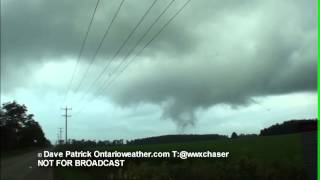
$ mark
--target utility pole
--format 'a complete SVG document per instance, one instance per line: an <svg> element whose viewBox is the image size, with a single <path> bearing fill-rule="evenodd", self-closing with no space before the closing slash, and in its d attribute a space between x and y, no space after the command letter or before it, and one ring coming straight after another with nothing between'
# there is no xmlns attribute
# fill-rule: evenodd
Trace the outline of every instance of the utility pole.
<svg viewBox="0 0 320 180"><path fill-rule="evenodd" d="M60 137L59 138L59 133L57 133L57 140L56 145L59 145Z"/></svg>
<svg viewBox="0 0 320 180"><path fill-rule="evenodd" d="M67 126L68 117L71 117L71 115L68 115L68 111L72 110L72 108L68 108L67 106L64 108L60 108L65 111L65 112L66 113L61 116L65 117L65 144L69 143L68 142L67 139L68 141L67 134L67 129L68 131Z"/></svg>
<svg viewBox="0 0 320 180"><path fill-rule="evenodd" d="M61 143L62 137L62 128L59 128L59 145Z"/></svg>

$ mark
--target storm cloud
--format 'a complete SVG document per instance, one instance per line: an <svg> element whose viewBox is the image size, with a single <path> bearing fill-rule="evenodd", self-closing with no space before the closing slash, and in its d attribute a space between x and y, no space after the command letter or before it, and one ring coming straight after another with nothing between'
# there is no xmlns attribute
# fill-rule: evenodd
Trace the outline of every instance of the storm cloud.
<svg viewBox="0 0 320 180"><path fill-rule="evenodd" d="M201 0L190 2L177 18L143 51L109 89L105 90L104 97L109 98L118 105L126 108L142 104L151 104L160 106L162 110L162 118L172 120L181 129L195 125L197 121L197 111L224 104L234 108L242 107L255 103L254 97L261 97L302 92L315 92L316 86L317 63L316 58L317 50L316 1L312 0L301 1L297 0L240 1ZM28 1L4 0L1 4L1 15L2 19L1 32L1 58L5 60L7 71L17 73L39 67L48 62L63 62L68 58L75 61L95 2L82 0L62 1L48 1L32 0ZM152 2L144 0L131 1L126 0L115 23L110 32L88 79L94 79L103 66L114 53ZM107 25L120 2L115 0L102 0L100 5L83 55L81 68L85 68L99 42ZM116 60L115 65L120 62L121 58L135 43L146 29L169 2L169 1L158 1L155 6ZM177 0L144 41L137 49L141 48L185 1ZM6 77L11 83L11 88L22 88L29 77L24 77L17 79L15 75L8 73ZM56 85L56 89L64 89L67 82ZM89 86L89 82L84 85Z"/></svg>

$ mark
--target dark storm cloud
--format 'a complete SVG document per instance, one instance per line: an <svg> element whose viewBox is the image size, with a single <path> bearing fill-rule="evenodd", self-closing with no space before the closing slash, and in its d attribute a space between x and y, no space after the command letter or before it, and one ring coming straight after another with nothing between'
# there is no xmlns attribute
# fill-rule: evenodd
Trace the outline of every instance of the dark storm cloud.
<svg viewBox="0 0 320 180"><path fill-rule="evenodd" d="M311 92L316 90L316 13L316 1L310 0L303 1L297 0L239 1L201 0L191 2L182 13L173 22L141 55L116 84L111 94L114 101L124 107L141 103L149 103L163 106L163 118L172 119L178 126L183 128L196 122L196 111L200 109L206 109L218 104L227 104L233 107L243 106L254 102L254 97L302 92ZM51 60L62 61L64 56L76 57L78 51L88 23L90 14L95 5L93 1L40 1L35 0L29 1L8 0L1 2L2 32L2 58L7 59L9 64L27 63ZM99 59L112 55L129 33L152 1L131 1L127 0L101 52ZM102 0L87 46L84 57L87 61L91 56L106 26L120 1ZM121 54L125 53L135 42L146 28L169 1L158 1L151 14L142 25ZM178 0L147 38L151 37L161 26L185 1Z"/></svg>
<svg viewBox="0 0 320 180"><path fill-rule="evenodd" d="M224 9L219 16L221 18L204 22L202 27L197 29L202 32L197 34L204 44L197 45L197 48L177 58L165 56L156 60L160 61L147 68L143 68L142 63L136 65L140 72L133 75L124 76L118 88L113 92L115 101L123 105L142 103L162 104L163 108L163 118L172 119L178 126L183 128L196 122L195 112L200 109L206 109L218 104L226 104L236 107L247 105L254 102L254 97L302 92L311 92L316 90L316 33L315 18L309 14L316 14L314 2L288 1L277 3L274 0L253 5L247 5L252 8L242 7L240 12ZM250 9L250 11L243 12L241 11Z"/></svg>
<svg viewBox="0 0 320 180"><path fill-rule="evenodd" d="M79 0L63 1L65 0L49 1L33 0L27 1L9 0L5 0L1 2L1 56L3 63L3 69L6 69L6 73L2 70L2 77L8 79L7 88L12 89L18 86L22 86L27 81L33 81L22 75L39 68L43 64L49 61L64 61L68 58L76 59L83 39L93 10L95 6L96 1ZM96 64L100 58L100 63L104 63L112 57L145 12L152 2L144 0L136 1L126 0L119 14L101 48L95 62ZM90 61L111 19L120 3L120 1L114 0L101 0L82 56L81 61L83 65ZM192 36L189 36L188 31L181 31L179 26L166 31L168 36L159 37L158 42L154 45L164 46L163 50L157 46L149 49L148 54L156 54L157 52L179 47L181 53L191 48L196 42ZM154 7L124 48L120 52L119 57L128 52L138 39L169 2L169 0L163 1L158 0ZM172 5L172 9L168 9L168 14L163 17L146 38L143 43L145 43L159 28L179 6L182 3L178 1ZM16 76L23 77L17 80ZM188 43L193 39L193 43Z"/></svg>
<svg viewBox="0 0 320 180"><path fill-rule="evenodd" d="M3 57L20 61L26 60L30 62L45 58L54 58L58 59L62 56L76 56L78 52L93 10L95 5L96 1L78 0L65 1L61 0L55 1L48 1L32 0L28 1L6 0L2 2L1 12L2 20L1 32L2 34L2 41ZM116 20L104 45L100 52L101 57L105 57L109 54L113 54L123 41L146 10L151 5L152 1L125 1L118 18ZM85 54L86 58L91 57L99 42L116 9L119 5L121 1L111 0L101 0L88 41ZM132 41L129 41L128 47L132 46L134 41L160 12L169 1L158 1L145 21L138 30L136 35L132 36ZM170 31L170 37L165 37L163 41L165 41L169 44L174 44L178 47L186 47L189 38L187 34L177 28ZM173 11L179 3L173 5ZM173 40L174 36L177 40Z"/></svg>

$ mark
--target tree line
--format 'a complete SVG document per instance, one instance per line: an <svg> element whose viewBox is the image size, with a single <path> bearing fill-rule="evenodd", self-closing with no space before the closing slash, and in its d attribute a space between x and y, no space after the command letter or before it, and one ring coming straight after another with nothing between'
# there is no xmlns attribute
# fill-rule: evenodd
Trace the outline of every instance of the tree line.
<svg viewBox="0 0 320 180"><path fill-rule="evenodd" d="M283 134L298 133L312 131L316 131L317 127L317 119L303 119L301 120L292 120L286 121L280 124L278 123L276 124L261 130L259 134L243 134L245 133L238 134L234 131L229 138L227 135L211 134L206 134L200 135L188 134L170 135L156 136L152 137L140 138L132 140L124 140L122 139L110 141L108 140L101 141L83 140L71 140L71 144L79 147L88 146L92 146L99 145L97 146L112 145L125 145L123 144L132 145L158 144L167 143L179 143L197 141L203 141L225 139L248 138L260 136L279 135Z"/></svg>
<svg viewBox="0 0 320 180"><path fill-rule="evenodd" d="M286 121L280 124L278 123L267 128L261 130L260 133L261 136L276 135L286 134L295 133L305 132L312 131L316 131L317 129L317 120L315 119L305 119L301 120L294 120Z"/></svg>
<svg viewBox="0 0 320 180"><path fill-rule="evenodd" d="M180 143L194 141L202 141L213 140L226 139L229 137L225 135L213 134L196 135L190 134L182 134L180 135L167 135L151 137L144 138L132 140L133 141L128 141L128 144L138 145L149 144L168 143Z"/></svg>
<svg viewBox="0 0 320 180"><path fill-rule="evenodd" d="M38 122L34 120L34 114L28 114L27 106L21 105L14 101L15 102L9 102L3 104L0 110L0 125L1 147L1 151L7 151L24 148L31 147L45 147L50 146L50 141L46 138L44 133L41 127Z"/></svg>

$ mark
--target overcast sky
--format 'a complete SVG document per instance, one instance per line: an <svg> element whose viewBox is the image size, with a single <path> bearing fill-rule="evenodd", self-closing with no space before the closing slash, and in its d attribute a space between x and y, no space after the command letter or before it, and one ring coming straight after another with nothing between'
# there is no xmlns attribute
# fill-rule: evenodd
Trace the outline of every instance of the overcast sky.
<svg viewBox="0 0 320 180"><path fill-rule="evenodd" d="M25 104L43 128L48 138L55 141L59 127L64 127L63 112L60 108L66 105L72 107L69 123L69 137L79 139L130 139L141 137L181 133L217 133L229 135L234 131L241 133L258 133L260 129L285 120L304 118L315 118L317 114L317 58L317 37L316 0L267 0L263 1L241 0L193 0L156 36L159 31L187 0L160 0L156 1L144 0L125 0L122 5L120 0L100 0L81 56L78 62L81 45L97 2L93 0L27 0L1 0L1 103L14 100L20 103ZM108 26L119 7L119 12L110 28L96 57L93 56ZM148 13L134 32L135 26L148 10ZM162 12L165 12L149 31L148 29ZM76 73L68 91L74 69Z"/></svg>

